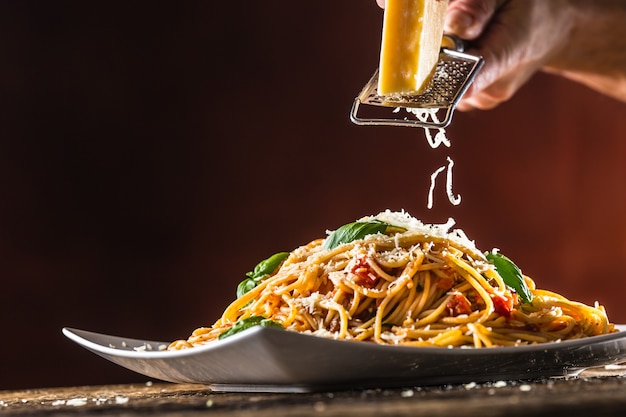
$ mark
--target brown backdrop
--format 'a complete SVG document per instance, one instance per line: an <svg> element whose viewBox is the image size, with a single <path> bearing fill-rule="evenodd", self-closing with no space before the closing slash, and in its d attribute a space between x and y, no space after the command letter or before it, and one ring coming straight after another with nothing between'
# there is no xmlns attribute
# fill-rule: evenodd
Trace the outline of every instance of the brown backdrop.
<svg viewBox="0 0 626 417"><path fill-rule="evenodd" d="M237 2L0 1L0 6L0 258L2 335L0 389L148 380L84 351L60 335L63 325L134 337L167 340L184 337L196 326L210 324L233 297L236 284L259 260L279 250L289 250L347 222L389 208L404 209L428 222L442 222L451 216L483 250L498 247L543 286L588 303L601 300L615 322L626 322L626 308L621 298L626 240L624 105L566 81L545 75L536 76L513 100L494 111L457 114L449 131L453 147L430 150L420 129L357 127L348 120L350 104L377 64L381 15L373 0ZM462 196L461 206L452 207L439 186L433 210L425 208L430 174L449 157L455 158L454 191Z"/></svg>

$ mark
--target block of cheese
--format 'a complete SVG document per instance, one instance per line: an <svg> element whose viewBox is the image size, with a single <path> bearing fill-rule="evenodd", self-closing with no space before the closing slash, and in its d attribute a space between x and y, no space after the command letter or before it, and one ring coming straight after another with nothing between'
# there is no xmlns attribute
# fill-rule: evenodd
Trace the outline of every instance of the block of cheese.
<svg viewBox="0 0 626 417"><path fill-rule="evenodd" d="M378 94L389 96L418 93L427 86L429 80L436 66L442 41L444 21L448 0L386 0L384 15L379 71Z"/></svg>

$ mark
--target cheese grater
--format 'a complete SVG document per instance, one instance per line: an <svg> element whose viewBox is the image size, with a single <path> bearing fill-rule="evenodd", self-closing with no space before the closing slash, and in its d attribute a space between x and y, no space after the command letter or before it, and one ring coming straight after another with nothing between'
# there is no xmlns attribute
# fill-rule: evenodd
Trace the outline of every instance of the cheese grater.
<svg viewBox="0 0 626 417"><path fill-rule="evenodd" d="M444 35L442 46L434 73L426 89L417 95L394 96L380 96L377 91L378 81L378 68L354 101L350 116L352 122L358 125L377 125L434 128L443 128L450 124L454 110L459 101L472 82L477 72L483 64L483 58L478 56L465 53L463 41L450 35ZM407 109L407 113L414 113L405 117L400 112L401 108Z"/></svg>

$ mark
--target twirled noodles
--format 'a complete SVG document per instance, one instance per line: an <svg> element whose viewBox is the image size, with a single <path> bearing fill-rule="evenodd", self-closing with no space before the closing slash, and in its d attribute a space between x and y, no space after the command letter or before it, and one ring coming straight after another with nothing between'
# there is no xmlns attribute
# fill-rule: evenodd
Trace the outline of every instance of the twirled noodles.
<svg viewBox="0 0 626 417"><path fill-rule="evenodd" d="M376 216L363 218L361 222L384 222L397 227L391 232L371 234L329 249L323 245L328 238L317 239L290 252L281 264L254 287L230 304L213 326L197 328L188 339L173 342L168 349L182 349L213 342L237 323L252 318L264 318L290 331L331 338L394 345L445 347L485 347L510 346L559 341L603 334L615 331L601 305L590 306L568 299L557 293L537 288L531 278L523 276L524 283L532 295L532 300L526 302L508 285L495 267L459 229L450 231L453 221L440 225L426 225L404 212L385 211Z"/></svg>

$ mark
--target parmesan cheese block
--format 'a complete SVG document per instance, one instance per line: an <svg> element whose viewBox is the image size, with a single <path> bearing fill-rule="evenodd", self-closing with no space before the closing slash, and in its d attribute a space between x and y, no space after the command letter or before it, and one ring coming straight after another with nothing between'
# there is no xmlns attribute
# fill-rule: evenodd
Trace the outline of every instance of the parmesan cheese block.
<svg viewBox="0 0 626 417"><path fill-rule="evenodd" d="M448 0L387 0L384 15L382 40L379 69L378 94L389 96L418 93L426 87L437 63L442 41L444 21Z"/></svg>

